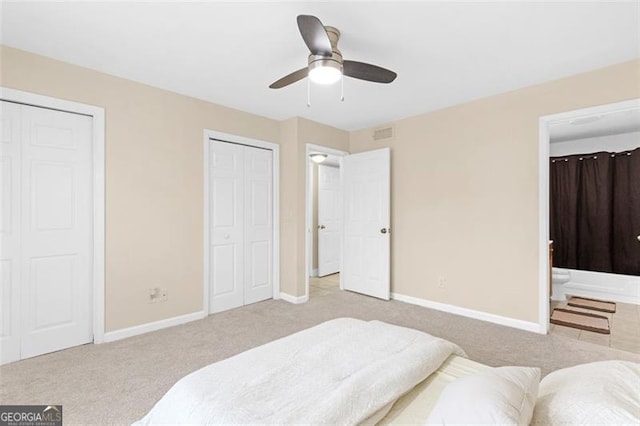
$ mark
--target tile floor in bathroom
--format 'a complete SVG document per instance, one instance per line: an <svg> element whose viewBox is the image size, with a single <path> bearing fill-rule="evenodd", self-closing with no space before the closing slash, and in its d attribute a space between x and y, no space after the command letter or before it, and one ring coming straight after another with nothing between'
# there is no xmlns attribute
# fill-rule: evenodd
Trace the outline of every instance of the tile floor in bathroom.
<svg viewBox="0 0 640 426"><path fill-rule="evenodd" d="M560 335L596 344L607 346L621 350L640 354L640 305L629 304L625 303L616 303L616 312L612 314L596 311L567 306L567 302L554 302L551 302L551 312L556 308L564 308L606 316L609 318L611 333L607 335L553 324L550 324L550 334Z"/></svg>
<svg viewBox="0 0 640 426"><path fill-rule="evenodd" d="M334 274L319 278L320 277L310 277L309 282L310 290L309 288L310 297L325 295L329 293L334 291L339 290L340 273Z"/></svg>

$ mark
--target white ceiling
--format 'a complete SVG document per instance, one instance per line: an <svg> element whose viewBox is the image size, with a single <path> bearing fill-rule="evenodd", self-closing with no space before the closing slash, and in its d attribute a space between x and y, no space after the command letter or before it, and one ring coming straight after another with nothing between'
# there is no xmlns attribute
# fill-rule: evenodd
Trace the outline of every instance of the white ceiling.
<svg viewBox="0 0 640 426"><path fill-rule="evenodd" d="M363 128L640 57L640 2L527 2L284 2L146 2L3 2L1 43L22 49L205 100L276 119L300 116L347 130ZM296 28L297 14L316 14L325 25L337 26L343 34L339 45L346 59L369 62L394 70L400 76L388 86L345 78L345 101L340 103L340 84L330 87L312 86L312 107L306 107L307 89L306 80L280 90L267 89L269 84L288 73L306 65L307 50Z"/></svg>
<svg viewBox="0 0 640 426"><path fill-rule="evenodd" d="M602 115L589 117L583 120L573 120L557 124L550 126L550 143L564 142L572 140L613 135L640 131L640 110L636 109Z"/></svg>

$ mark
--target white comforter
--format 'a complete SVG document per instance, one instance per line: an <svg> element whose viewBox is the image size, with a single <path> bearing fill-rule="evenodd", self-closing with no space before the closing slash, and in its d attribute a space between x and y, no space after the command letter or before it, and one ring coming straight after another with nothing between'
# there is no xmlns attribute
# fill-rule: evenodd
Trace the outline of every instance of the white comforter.
<svg viewBox="0 0 640 426"><path fill-rule="evenodd" d="M253 349L195 371L177 382L138 424L218 424L223 423L282 424L305 423L358 424L393 402L433 372L453 353L460 355L465 354L457 345L419 331L375 321L368 322L347 318L333 320Z"/></svg>

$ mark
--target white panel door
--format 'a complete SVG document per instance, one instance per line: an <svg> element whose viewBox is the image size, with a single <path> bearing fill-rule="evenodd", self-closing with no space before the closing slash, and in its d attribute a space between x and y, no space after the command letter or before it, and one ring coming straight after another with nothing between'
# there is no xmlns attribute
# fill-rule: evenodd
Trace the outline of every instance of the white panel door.
<svg viewBox="0 0 640 426"><path fill-rule="evenodd" d="M342 171L344 196L343 201L344 235L343 242L343 261L341 273L344 289L388 300L390 296L390 154L389 148L376 150L343 157Z"/></svg>
<svg viewBox="0 0 640 426"><path fill-rule="evenodd" d="M210 145L210 228L210 312L214 313L234 308L243 305L244 295L244 198L244 146L218 141L212 141Z"/></svg>
<svg viewBox="0 0 640 426"><path fill-rule="evenodd" d="M272 268L273 262L273 242L272 151L263 149L244 146L245 162L244 198L245 202L245 258L245 281L244 304L249 304L268 299L273 296Z"/></svg>
<svg viewBox="0 0 640 426"><path fill-rule="evenodd" d="M323 165L318 165L318 172L318 274L320 277L336 273L340 271L340 261L341 235L342 229L341 220L340 185L340 168Z"/></svg>
<svg viewBox="0 0 640 426"><path fill-rule="evenodd" d="M40 108L21 106L21 113L21 264L21 359L82 344L92 342L92 202L92 117Z"/></svg>
<svg viewBox="0 0 640 426"><path fill-rule="evenodd" d="M21 105L5 102L0 102L0 134L2 139L0 143L0 176L2 190L1 194L0 223L1 248L0 253L0 364L20 360L20 232L21 228L20 211L20 181L21 159L20 154L21 130Z"/></svg>
<svg viewBox="0 0 640 426"><path fill-rule="evenodd" d="M210 237L210 255L209 312L213 313L222 311L271 298L273 289L273 188L272 151L221 141L210 141L210 148Z"/></svg>

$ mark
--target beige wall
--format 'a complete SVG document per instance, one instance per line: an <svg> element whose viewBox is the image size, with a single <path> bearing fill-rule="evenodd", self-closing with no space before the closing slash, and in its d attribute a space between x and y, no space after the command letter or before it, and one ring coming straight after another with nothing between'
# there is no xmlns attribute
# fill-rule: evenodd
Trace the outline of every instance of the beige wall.
<svg viewBox="0 0 640 426"><path fill-rule="evenodd" d="M1 86L104 107L106 112L106 326L109 331L202 310L203 177L202 132L205 128L278 143L281 148L281 291L298 297L305 294L305 143L355 152L386 146L372 141L370 129L350 133L297 117L279 122L6 47L1 47ZM640 97L640 61L634 61L399 121L392 147L392 284L394 292L529 321L537 321L537 154L538 118L542 115ZM164 303L147 304L148 287L168 288L169 300ZM447 278L443 289L437 287L438 276Z"/></svg>
<svg viewBox="0 0 640 426"><path fill-rule="evenodd" d="M305 244L306 208L305 202L306 180L306 143L347 151L349 142L349 133L345 131L328 126L305 119L296 117L280 123L281 186L281 265L281 291L295 297L305 296L305 272L306 262Z"/></svg>
<svg viewBox="0 0 640 426"><path fill-rule="evenodd" d="M298 289L296 282L298 264L297 259L300 249L297 245L297 224L299 220L296 199L297 195L298 171L296 162L298 157L298 118L292 118L280 123L280 233L281 237L280 282L280 291L296 297Z"/></svg>
<svg viewBox="0 0 640 426"><path fill-rule="evenodd" d="M402 294L532 322L538 322L538 121L540 116L640 97L640 60L625 63L402 120L395 123L395 137L388 145L372 141L372 129L351 132L349 149L353 153L389 145L392 151L392 291ZM440 276L447 280L444 288L437 287Z"/></svg>
<svg viewBox="0 0 640 426"><path fill-rule="evenodd" d="M297 162L298 168L298 194L297 203L298 215L301 219L298 225L298 238L299 256L297 260L298 265L297 278L297 282L298 286L296 295L300 296L305 294L305 256L304 252L305 242L305 219L306 164L308 160L306 157L306 144L311 144L318 145L343 151L348 151L349 143L349 133L339 129L324 125L302 118L298 118L298 133L299 149Z"/></svg>
<svg viewBox="0 0 640 426"><path fill-rule="evenodd" d="M1 86L103 107L106 113L106 330L110 331L202 310L203 264L203 129L207 128L272 142L279 142L279 122L231 109L10 48L2 47ZM168 302L151 304L146 303L150 287L168 288Z"/></svg>
<svg viewBox="0 0 640 426"><path fill-rule="evenodd" d="M106 132L106 262L105 316L106 332L199 311L203 309L203 129L210 129L280 144L281 262L281 290L295 296L304 296L304 218L305 142L347 150L349 133L307 120L295 118L281 122L239 111L4 46L0 46L1 69L0 86L103 107L105 111ZM148 289L154 287L168 289L168 302L147 304Z"/></svg>

